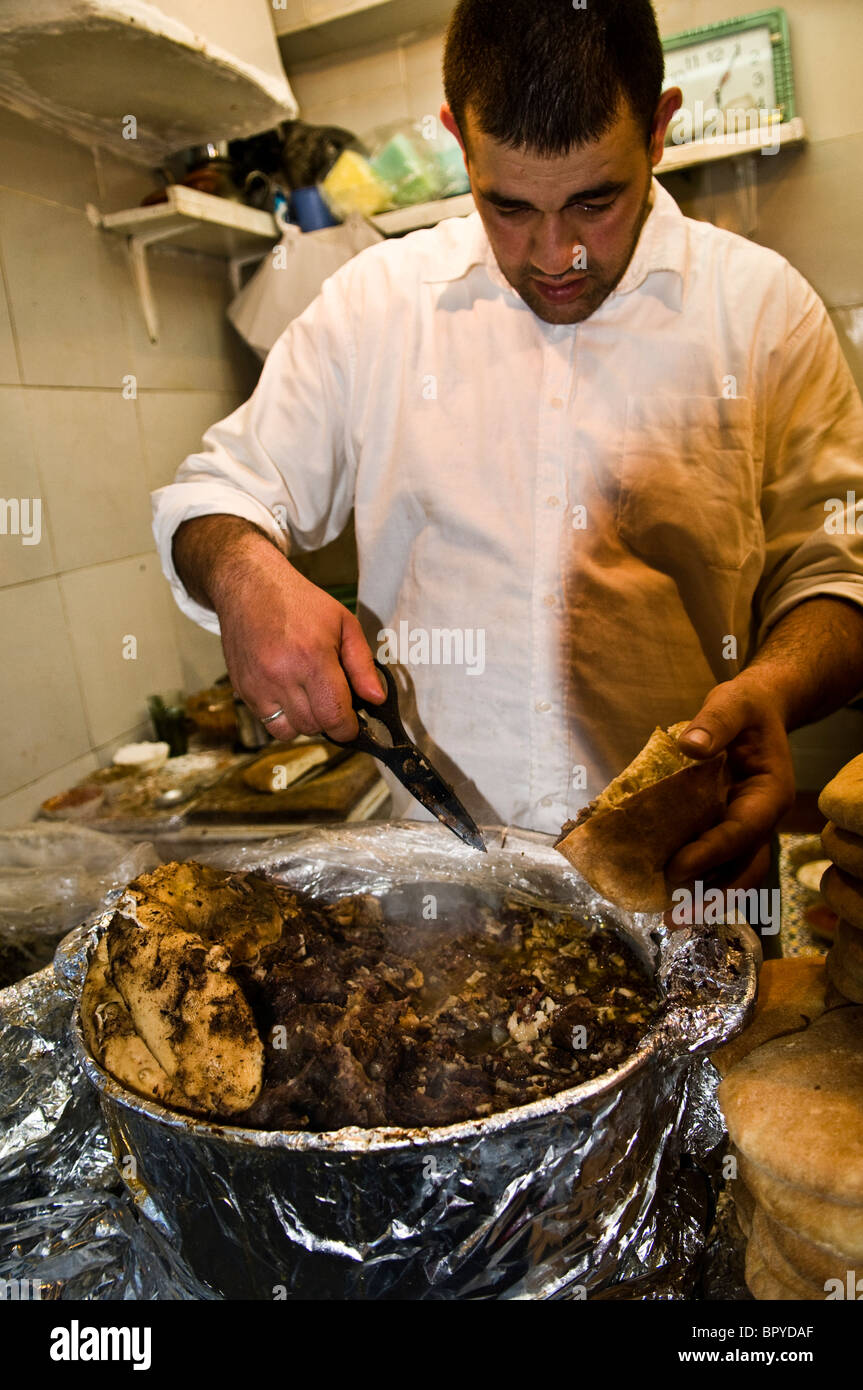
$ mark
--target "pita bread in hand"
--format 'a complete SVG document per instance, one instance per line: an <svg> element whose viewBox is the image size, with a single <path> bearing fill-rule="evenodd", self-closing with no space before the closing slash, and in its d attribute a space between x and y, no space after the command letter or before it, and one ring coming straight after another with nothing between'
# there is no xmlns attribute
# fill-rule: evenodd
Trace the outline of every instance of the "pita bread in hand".
<svg viewBox="0 0 863 1390"><path fill-rule="evenodd" d="M665 730L657 728L636 758L613 782L572 821L565 824L555 846L599 894L627 911L662 912L672 907L672 890L665 877L665 866L678 850L719 822L724 814L731 782L725 751L703 761L690 758L679 749L677 739L690 722L685 720Z"/></svg>

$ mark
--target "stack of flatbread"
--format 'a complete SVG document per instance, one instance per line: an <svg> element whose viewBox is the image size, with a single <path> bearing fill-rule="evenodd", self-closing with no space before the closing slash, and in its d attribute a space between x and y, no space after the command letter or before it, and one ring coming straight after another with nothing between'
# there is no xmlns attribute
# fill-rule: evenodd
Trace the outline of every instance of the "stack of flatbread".
<svg viewBox="0 0 863 1390"><path fill-rule="evenodd" d="M832 947L827 958L828 974L835 988L849 1000L863 1004L863 754L847 764L825 788L819 800L819 808L828 821L821 837L825 852L833 862L821 880L821 894L839 918Z"/></svg>
<svg viewBox="0 0 863 1390"><path fill-rule="evenodd" d="M822 879L822 893L841 920L829 957L767 960L762 968L756 1012L748 1028L712 1056L723 1079L718 1091L737 1164L737 1175L730 1183L740 1225L747 1238L745 1278L756 1300L820 1300L856 1297L858 1276L863 1290L863 826L863 756L846 766L824 790L818 806L831 819L821 838L834 863Z"/></svg>

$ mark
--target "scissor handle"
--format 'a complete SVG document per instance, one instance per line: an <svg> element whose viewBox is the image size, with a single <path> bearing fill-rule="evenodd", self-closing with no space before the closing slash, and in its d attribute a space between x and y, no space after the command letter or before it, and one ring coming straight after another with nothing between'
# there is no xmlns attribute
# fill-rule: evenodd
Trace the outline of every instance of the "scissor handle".
<svg viewBox="0 0 863 1390"><path fill-rule="evenodd" d="M373 704L352 691L352 707L358 716L359 732L357 738L339 746L350 746L380 758L394 749L410 743L399 714L398 693L394 678L389 668L375 660L374 665L384 678L387 692L385 700L380 704ZM382 742L361 715L380 722L388 731L392 740L390 744Z"/></svg>

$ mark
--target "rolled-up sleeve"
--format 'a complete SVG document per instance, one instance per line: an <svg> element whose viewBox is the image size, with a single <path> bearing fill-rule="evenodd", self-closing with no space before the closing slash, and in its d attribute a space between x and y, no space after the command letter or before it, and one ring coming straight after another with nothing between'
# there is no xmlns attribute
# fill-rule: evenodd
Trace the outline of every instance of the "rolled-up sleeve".
<svg viewBox="0 0 863 1390"><path fill-rule="evenodd" d="M208 630L219 633L217 616L190 598L175 569L172 553L173 535L183 522L202 515L230 514L252 521L283 551L316 549L339 536L347 522L352 504L356 466L349 422L354 355L349 326L347 278L343 270L326 282L316 300L284 332L268 354L256 390L244 405L206 431L200 451L185 458L173 483L153 493L153 529L162 566L181 611Z"/></svg>
<svg viewBox="0 0 863 1390"><path fill-rule="evenodd" d="M775 360L774 383L767 409L765 467L762 491L762 511L767 555L756 599L759 645L770 629L786 612L803 600L819 595L846 599L863 606L863 532L857 532L856 500L863 502L863 406L826 309L810 287L792 272L803 292L803 303ZM800 306L800 291L791 297Z"/></svg>

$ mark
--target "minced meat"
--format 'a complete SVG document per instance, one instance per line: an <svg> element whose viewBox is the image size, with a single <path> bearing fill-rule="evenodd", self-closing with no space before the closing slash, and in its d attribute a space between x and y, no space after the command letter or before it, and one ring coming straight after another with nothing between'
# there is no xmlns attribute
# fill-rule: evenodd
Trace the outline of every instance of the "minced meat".
<svg viewBox="0 0 863 1390"><path fill-rule="evenodd" d="M277 893L301 908L285 914L281 939L264 947L255 961L233 967L251 1005L266 1049L264 1088L252 1108L233 1117L234 1124L270 1129L324 1131L347 1126L440 1126L509 1109L574 1086L620 1065L635 1050L660 1002L630 949L611 931L588 927L566 913L552 913L508 899L499 908L465 907L458 924L384 922L380 901L360 894L329 905L278 888Z"/></svg>

